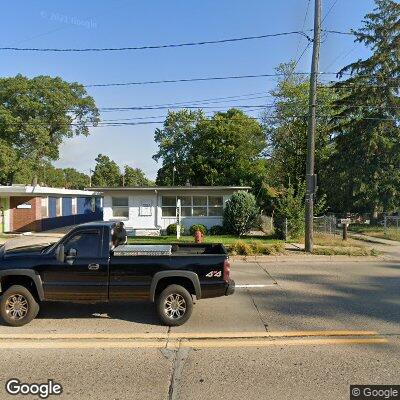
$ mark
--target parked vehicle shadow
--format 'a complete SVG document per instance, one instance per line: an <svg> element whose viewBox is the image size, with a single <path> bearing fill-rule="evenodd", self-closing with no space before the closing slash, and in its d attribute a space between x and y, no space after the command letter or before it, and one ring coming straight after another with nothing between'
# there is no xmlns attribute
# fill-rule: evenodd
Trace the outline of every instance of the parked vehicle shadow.
<svg viewBox="0 0 400 400"><path fill-rule="evenodd" d="M46 302L42 304L37 319L76 319L83 318L92 319L94 318L122 320L130 322L153 325L162 325L156 314L154 304L143 302L135 302L123 303L119 302L90 304L61 302Z"/></svg>

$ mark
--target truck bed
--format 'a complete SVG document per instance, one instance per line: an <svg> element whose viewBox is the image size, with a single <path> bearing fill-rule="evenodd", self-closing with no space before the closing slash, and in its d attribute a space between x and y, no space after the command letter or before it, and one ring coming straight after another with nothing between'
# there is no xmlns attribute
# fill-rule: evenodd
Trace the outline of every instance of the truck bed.
<svg viewBox="0 0 400 400"><path fill-rule="evenodd" d="M222 244L176 244L162 244L164 245L146 244L121 245L112 250L112 252L115 257L148 256L165 256L198 255L227 255L227 251Z"/></svg>

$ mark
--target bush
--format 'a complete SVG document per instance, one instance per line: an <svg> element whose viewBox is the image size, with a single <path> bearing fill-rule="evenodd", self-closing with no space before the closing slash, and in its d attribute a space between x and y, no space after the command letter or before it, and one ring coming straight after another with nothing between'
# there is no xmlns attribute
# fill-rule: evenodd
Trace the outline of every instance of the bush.
<svg viewBox="0 0 400 400"><path fill-rule="evenodd" d="M264 244L260 242L253 242L249 244L243 241L236 241L230 246L229 250L231 254L236 255L242 255L246 256L253 255L272 255L281 254L285 252L285 248L283 243L278 243L280 242L269 244Z"/></svg>
<svg viewBox="0 0 400 400"><path fill-rule="evenodd" d="M259 212L254 195L243 191L234 193L227 202L224 211L223 222L225 230L229 233L232 233L241 236L248 232L254 224L257 219Z"/></svg>
<svg viewBox="0 0 400 400"><path fill-rule="evenodd" d="M277 200L277 206L275 212L274 220L275 232L280 239L296 239L304 234L304 201L306 188L304 182L299 182L296 189L291 183L288 187Z"/></svg>
<svg viewBox="0 0 400 400"><path fill-rule="evenodd" d="M226 232L225 231L223 227L224 226L219 225L215 225L211 227L209 231L210 235L214 235L212 236L218 235L222 235Z"/></svg>
<svg viewBox="0 0 400 400"><path fill-rule="evenodd" d="M194 235L196 231L200 231L204 236L207 232L207 228L202 224L195 224L190 227L190 233L192 236Z"/></svg>
<svg viewBox="0 0 400 400"><path fill-rule="evenodd" d="M166 229L167 235L176 235L177 233L177 225L176 223L174 224L170 224ZM184 232L184 227L185 226L181 225L181 234L185 233Z"/></svg>
<svg viewBox="0 0 400 400"><path fill-rule="evenodd" d="M235 241L230 248L230 252L233 254L240 255L245 255L245 256L253 254L253 249L251 245L245 242L241 241Z"/></svg>

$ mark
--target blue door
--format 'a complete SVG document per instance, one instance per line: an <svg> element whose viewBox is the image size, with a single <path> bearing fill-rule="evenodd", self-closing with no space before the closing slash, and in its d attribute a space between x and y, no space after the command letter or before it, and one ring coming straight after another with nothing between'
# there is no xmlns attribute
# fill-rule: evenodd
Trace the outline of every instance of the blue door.
<svg viewBox="0 0 400 400"><path fill-rule="evenodd" d="M68 197L63 197L62 200L62 215L64 216L68 216L72 215L72 198Z"/></svg>
<svg viewBox="0 0 400 400"><path fill-rule="evenodd" d="M54 218L58 215L56 215L57 211L57 205L56 207L57 198L53 197L49 197L48 200L48 217L50 218Z"/></svg>

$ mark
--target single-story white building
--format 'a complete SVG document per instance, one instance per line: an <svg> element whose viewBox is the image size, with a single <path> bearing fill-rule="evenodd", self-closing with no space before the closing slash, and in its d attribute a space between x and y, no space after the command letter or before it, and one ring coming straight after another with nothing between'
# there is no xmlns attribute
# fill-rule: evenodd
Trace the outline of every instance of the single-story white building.
<svg viewBox="0 0 400 400"><path fill-rule="evenodd" d="M187 228L194 224L202 224L209 228L216 225L222 225L223 217L223 210L226 202L233 193L241 190L248 191L251 187L231 186L198 186L164 187L132 187L106 188L96 187L90 189L103 193L103 216L105 221L122 220L129 231L135 235L158 235L170 225L177 222L177 200L181 199L181 212L182 218L181 223Z"/></svg>

